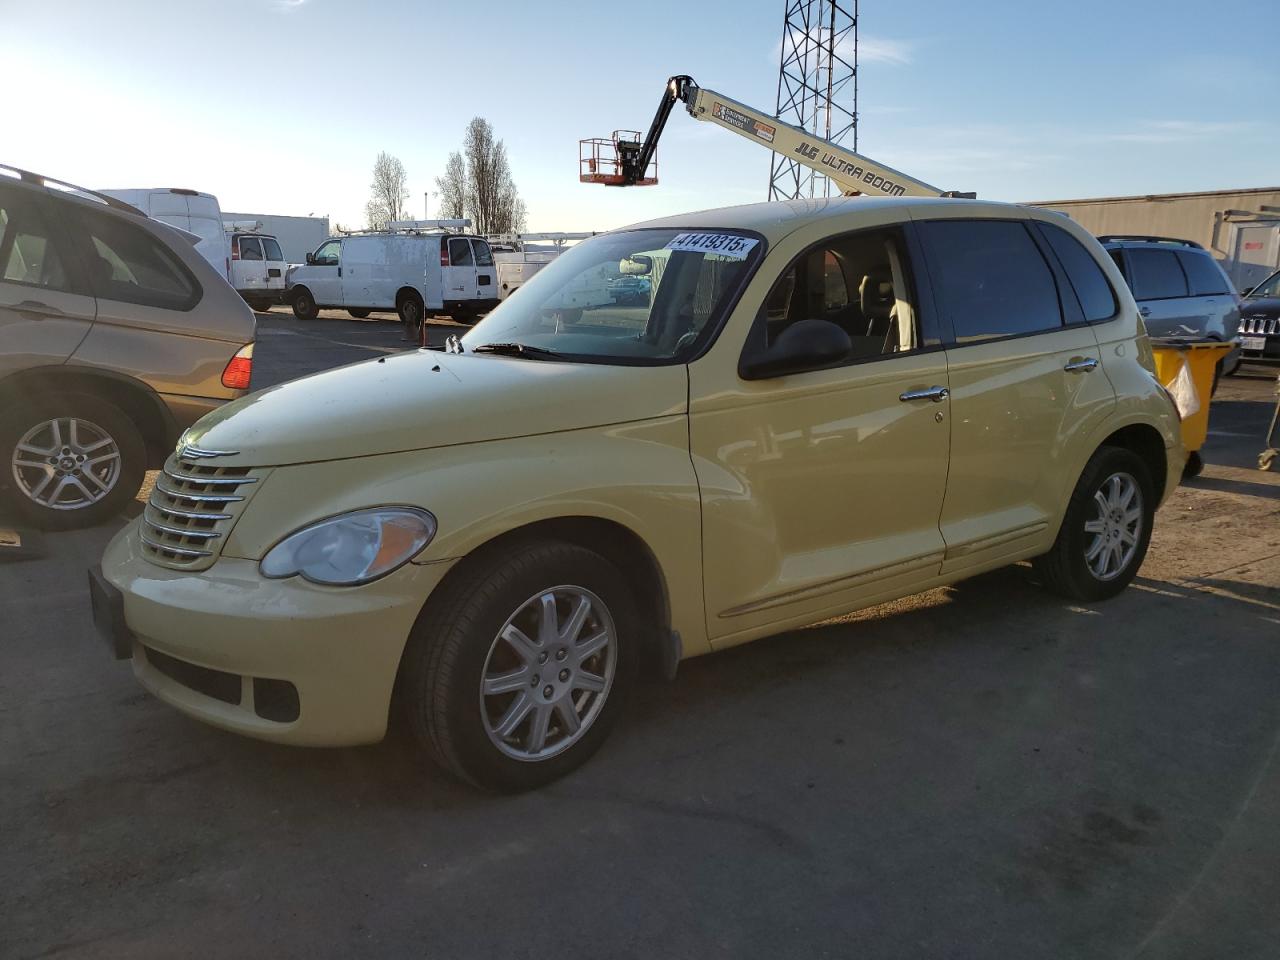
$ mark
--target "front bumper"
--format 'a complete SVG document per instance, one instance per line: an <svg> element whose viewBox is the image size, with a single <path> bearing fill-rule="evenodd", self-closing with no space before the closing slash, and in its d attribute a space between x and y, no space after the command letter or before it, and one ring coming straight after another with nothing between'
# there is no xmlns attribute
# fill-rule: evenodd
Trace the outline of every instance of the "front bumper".
<svg viewBox="0 0 1280 960"><path fill-rule="evenodd" d="M122 594L124 620L131 635L134 675L147 690L183 712L218 727L265 740L303 745L334 746L374 742L385 734L392 691L407 637L428 595L446 574L450 563L409 564L381 580L356 588L321 587L297 578L271 581L259 575L257 561L222 556L210 569L195 574L157 566L142 557L135 521L118 534L103 554L102 574Z"/></svg>

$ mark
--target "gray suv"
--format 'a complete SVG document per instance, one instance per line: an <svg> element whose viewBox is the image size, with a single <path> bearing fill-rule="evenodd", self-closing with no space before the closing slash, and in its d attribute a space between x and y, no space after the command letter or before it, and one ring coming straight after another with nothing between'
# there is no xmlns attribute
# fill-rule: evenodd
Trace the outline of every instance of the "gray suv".
<svg viewBox="0 0 1280 960"><path fill-rule="evenodd" d="M214 408L248 392L256 321L252 311L193 245L199 238L150 218L119 200L0 164L0 511L49 530L93 525L113 515L135 497L147 468L160 467L183 429Z"/></svg>
<svg viewBox="0 0 1280 960"><path fill-rule="evenodd" d="M1148 332L1154 337L1178 337L1226 341L1235 340L1240 323L1239 302L1224 271L1211 254L1194 241L1158 237L1124 235L1098 238L1122 272L1137 302ZM1219 364L1229 373L1240 363L1238 349Z"/></svg>

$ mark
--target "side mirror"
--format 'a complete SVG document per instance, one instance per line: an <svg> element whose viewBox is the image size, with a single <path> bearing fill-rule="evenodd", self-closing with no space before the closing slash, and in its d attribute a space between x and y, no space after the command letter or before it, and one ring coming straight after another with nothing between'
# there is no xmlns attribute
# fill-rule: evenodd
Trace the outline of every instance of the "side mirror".
<svg viewBox="0 0 1280 960"><path fill-rule="evenodd" d="M1252 294L1252 293L1256 287L1249 287L1241 291L1241 296L1246 297Z"/></svg>
<svg viewBox="0 0 1280 960"><path fill-rule="evenodd" d="M305 261L307 265L314 265L316 262L316 258L314 252L308 252L305 257Z"/></svg>
<svg viewBox="0 0 1280 960"><path fill-rule="evenodd" d="M795 323L784 329L775 342L756 356L744 359L740 366L740 376L748 380L765 379L808 370L829 365L847 357L853 347L850 338L841 327L829 321L818 319L808 319Z"/></svg>

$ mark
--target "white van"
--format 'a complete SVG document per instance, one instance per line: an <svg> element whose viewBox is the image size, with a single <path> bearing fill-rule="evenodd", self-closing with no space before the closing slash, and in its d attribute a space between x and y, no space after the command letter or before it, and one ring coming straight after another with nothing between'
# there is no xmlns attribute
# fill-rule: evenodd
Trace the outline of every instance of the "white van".
<svg viewBox="0 0 1280 960"><path fill-rule="evenodd" d="M471 323L498 304L496 270L490 248L485 239L457 233L361 233L328 240L307 257L306 265L289 267L286 295L298 319L312 320L322 308L344 308L355 318L365 318L373 311L394 310L407 325L417 325L427 314L446 314L459 322Z"/></svg>
<svg viewBox="0 0 1280 960"><path fill-rule="evenodd" d="M285 300L287 266L279 242L274 236L241 230L228 231L230 258L230 282L243 299L256 311L268 310L272 305Z"/></svg>
<svg viewBox="0 0 1280 960"><path fill-rule="evenodd" d="M225 278L230 279L230 253L218 200L214 195L183 188L149 188L145 189L107 189L100 192L129 204L151 217L201 237L195 248Z"/></svg>

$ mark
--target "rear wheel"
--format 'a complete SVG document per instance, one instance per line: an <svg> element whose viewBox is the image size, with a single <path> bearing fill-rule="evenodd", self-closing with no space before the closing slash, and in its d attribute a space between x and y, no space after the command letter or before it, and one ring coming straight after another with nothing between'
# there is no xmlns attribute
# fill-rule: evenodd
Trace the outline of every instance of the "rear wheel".
<svg viewBox="0 0 1280 960"><path fill-rule="evenodd" d="M400 685L414 733L439 762L460 777L489 790L514 791L530 789L557 779L583 763L602 743L623 707L637 671L639 638L643 635L633 594L621 573L607 559L583 547L554 540L524 544L476 563L416 627L405 656Z"/></svg>
<svg viewBox="0 0 1280 960"><path fill-rule="evenodd" d="M307 321L314 320L318 315L318 307L310 291L305 288L297 288L293 293L291 299L292 310L297 319Z"/></svg>
<svg viewBox="0 0 1280 960"><path fill-rule="evenodd" d="M371 311L367 309L348 309L349 315L354 318L363 320L369 317Z"/></svg>
<svg viewBox="0 0 1280 960"><path fill-rule="evenodd" d="M1102 600L1118 594L1131 582L1143 562L1151 534L1154 512L1152 486L1145 463L1134 453L1122 448L1105 446L1096 451L1083 472L1072 495L1057 538L1051 550L1032 563L1048 588L1062 596L1085 601Z"/></svg>
<svg viewBox="0 0 1280 960"><path fill-rule="evenodd" d="M35 397L0 416L0 454L7 469L4 477L9 505L22 517L44 529L58 530L92 526L115 516L138 492L145 470L145 444L131 420L115 405L88 394L72 394L56 397Z"/></svg>

